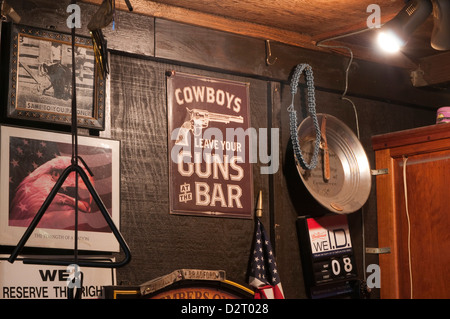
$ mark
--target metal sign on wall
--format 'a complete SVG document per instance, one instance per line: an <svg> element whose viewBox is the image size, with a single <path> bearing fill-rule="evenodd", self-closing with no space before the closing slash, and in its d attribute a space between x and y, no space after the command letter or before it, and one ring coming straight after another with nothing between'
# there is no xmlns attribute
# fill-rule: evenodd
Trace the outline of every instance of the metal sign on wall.
<svg viewBox="0 0 450 319"><path fill-rule="evenodd" d="M70 285L74 277L73 270L79 271L83 274L82 291L81 299L95 299L104 298L103 286L115 285L115 280L116 274L115 269L103 268L95 268L83 267L73 268L73 265L69 266L34 265L26 264L19 260L12 264L5 260L0 260L0 299L67 299ZM115 261L115 258L100 258L105 261ZM72 256L60 256L60 258L69 258ZM8 257L2 254L0 257L5 259ZM44 255L43 258L51 258ZM30 256L20 256L21 258Z"/></svg>
<svg viewBox="0 0 450 319"><path fill-rule="evenodd" d="M169 157L170 214L179 214L243 218L252 218L253 186L251 159L251 143L249 108L249 83L218 79L171 71L167 78Z"/></svg>

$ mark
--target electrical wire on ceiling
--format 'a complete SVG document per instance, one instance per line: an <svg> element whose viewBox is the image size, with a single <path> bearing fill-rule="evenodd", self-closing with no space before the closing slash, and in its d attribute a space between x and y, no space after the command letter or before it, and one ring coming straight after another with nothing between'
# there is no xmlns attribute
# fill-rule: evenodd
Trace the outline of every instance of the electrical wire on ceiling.
<svg viewBox="0 0 450 319"><path fill-rule="evenodd" d="M323 42L330 41L335 39L339 37L327 39L317 42L316 46L320 47L331 48L339 48L348 50L350 57L347 67L345 71L345 87L343 92L341 96L341 99L349 102L352 106L355 114L356 130L357 136L359 140L360 138L359 124L358 113L356 107L353 101L347 97L346 96L348 89L348 84L349 70L353 61L353 54L352 49L348 47L343 45L329 45L323 44ZM362 31L371 30L369 29L365 29ZM350 35L349 33L348 35L344 35L346 36Z"/></svg>
<svg viewBox="0 0 450 319"><path fill-rule="evenodd" d="M338 49L345 49L350 53L350 58L347 66L345 72L345 85L344 90L341 96L341 100L345 100L351 104L353 108L355 116L356 127L356 131L358 140L360 140L359 120L358 115L357 109L354 103L351 99L347 97L348 85L349 70L351 65L353 61L353 52L350 47L342 45L331 45L323 44L323 42L331 41L340 38L360 33L365 32L372 29L364 29L355 32L322 40L317 42L316 46L320 47ZM363 264L364 282L366 282L366 256L365 223L365 213L364 206L361 210L361 217L362 247L363 245L362 254Z"/></svg>

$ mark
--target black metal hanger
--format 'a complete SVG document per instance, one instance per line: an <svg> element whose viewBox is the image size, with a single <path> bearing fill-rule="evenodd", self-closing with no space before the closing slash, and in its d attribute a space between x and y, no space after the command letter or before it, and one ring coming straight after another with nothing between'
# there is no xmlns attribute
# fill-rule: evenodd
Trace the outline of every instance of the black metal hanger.
<svg viewBox="0 0 450 319"><path fill-rule="evenodd" d="M61 265L68 265L75 264L79 266L103 268L117 268L126 265L131 259L131 254L129 248L118 229L115 225L103 203L82 167L77 163L80 159L88 171L92 176L92 174L84 161L78 155L77 122L76 95L75 58L75 26L72 30L72 121L71 125L72 139L72 157L71 164L63 171L46 199L28 227L17 245L8 259L9 263L14 263L17 257L22 250L29 238L50 205L66 179L70 173L75 172L76 176L75 180L76 186L75 207L75 225L74 248L74 260L49 259L31 258L22 258L23 264ZM107 223L121 247L125 255L124 260L117 262L100 262L78 259L78 174L89 191ZM72 4L77 1L72 0Z"/></svg>
<svg viewBox="0 0 450 319"><path fill-rule="evenodd" d="M125 254L125 258L119 262L96 262L84 260L77 260L77 257L73 260L62 260L31 258L25 258L21 261L25 264L62 265L78 264L80 267L117 268L125 265L131 260L131 254L127 244L118 230L110 216L101 199L92 185L87 175L81 166L76 163L73 163L64 170L41 207L35 216L17 245L8 259L9 262L13 263L23 248L42 217L43 216L66 179L72 171L80 175L81 178L89 191L107 223L120 245ZM77 241L78 236L75 236L75 241ZM75 205L75 210L77 210L77 205Z"/></svg>

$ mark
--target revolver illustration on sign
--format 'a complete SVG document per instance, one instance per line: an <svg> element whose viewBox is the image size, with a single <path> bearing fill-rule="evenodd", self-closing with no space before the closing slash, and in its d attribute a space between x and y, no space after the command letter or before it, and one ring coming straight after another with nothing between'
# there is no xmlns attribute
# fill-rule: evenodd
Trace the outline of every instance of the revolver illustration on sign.
<svg viewBox="0 0 450 319"><path fill-rule="evenodd" d="M197 109L191 110L187 108L188 118L179 129L177 138L175 143L181 145L188 145L188 132L191 131L193 132L194 136L200 136L203 129L208 127L210 122L218 122L227 124L231 122L239 123L243 123L244 121L243 117L217 113L210 112L205 110Z"/></svg>

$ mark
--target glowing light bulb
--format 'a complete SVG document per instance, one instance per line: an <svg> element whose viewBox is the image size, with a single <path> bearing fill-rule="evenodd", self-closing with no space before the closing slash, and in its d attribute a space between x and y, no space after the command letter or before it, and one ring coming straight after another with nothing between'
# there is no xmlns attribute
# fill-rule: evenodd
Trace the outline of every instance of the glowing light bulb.
<svg viewBox="0 0 450 319"><path fill-rule="evenodd" d="M383 31L378 33L378 44L383 51L390 53L394 53L399 52L404 43L401 39L392 32L388 31Z"/></svg>

